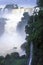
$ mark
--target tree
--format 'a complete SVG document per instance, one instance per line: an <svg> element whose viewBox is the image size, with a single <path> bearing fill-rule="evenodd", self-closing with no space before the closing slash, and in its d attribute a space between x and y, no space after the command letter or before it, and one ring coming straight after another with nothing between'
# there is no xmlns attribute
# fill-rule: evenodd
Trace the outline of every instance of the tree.
<svg viewBox="0 0 43 65"><path fill-rule="evenodd" d="M19 53L15 52L13 52L12 54L11 52L11 57L15 59L19 58Z"/></svg>
<svg viewBox="0 0 43 65"><path fill-rule="evenodd" d="M0 56L0 65L4 65L4 57L2 56Z"/></svg>
<svg viewBox="0 0 43 65"><path fill-rule="evenodd" d="M39 65L37 64L43 65L43 55L42 57L43 53L42 54L43 46L43 8L42 10L43 5L43 1L42 0L38 0L37 2L39 9L38 15L36 10L36 12L34 12L34 13L31 17L30 15L30 20L28 22L27 26L25 27L26 31L25 29L27 36L26 35L27 45L27 52L30 53L28 52L29 46L29 45L32 41L33 43L33 53L34 57L33 55L32 65Z"/></svg>
<svg viewBox="0 0 43 65"><path fill-rule="evenodd" d="M43 7L43 0L37 0L37 4L39 7Z"/></svg>

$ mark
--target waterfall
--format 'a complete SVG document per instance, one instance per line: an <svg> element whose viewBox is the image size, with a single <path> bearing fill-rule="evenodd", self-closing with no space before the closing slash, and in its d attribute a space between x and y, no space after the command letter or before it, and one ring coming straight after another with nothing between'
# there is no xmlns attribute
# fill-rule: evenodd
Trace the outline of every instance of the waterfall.
<svg viewBox="0 0 43 65"><path fill-rule="evenodd" d="M31 41L30 48L30 55L29 64L27 65L31 65L33 53L33 43Z"/></svg>
<svg viewBox="0 0 43 65"><path fill-rule="evenodd" d="M22 36L21 33L19 32L20 34L19 35L17 30L17 26L18 24L21 21L21 19L23 17L24 10L21 9L14 9L14 10L12 9L12 11L9 13L9 10L8 11L6 9L5 10L2 8L2 10L0 11L1 14L0 14L0 21L1 23L0 23L0 28L1 29L0 32L2 33L0 34L1 36L0 36L0 42L1 44L0 44L0 55L6 56L6 54L9 54L13 52L18 52L20 56L25 54L25 53L20 47L22 45L22 43L24 43L25 42L25 36ZM17 49L14 49L14 47L17 47ZM5 20L3 21L4 18ZM1 35L3 33L3 35ZM4 22L6 22L4 23ZM7 23L5 24L5 23ZM22 27L22 26L21 27ZM3 41L2 40L3 40ZM7 42L6 42L7 41Z"/></svg>

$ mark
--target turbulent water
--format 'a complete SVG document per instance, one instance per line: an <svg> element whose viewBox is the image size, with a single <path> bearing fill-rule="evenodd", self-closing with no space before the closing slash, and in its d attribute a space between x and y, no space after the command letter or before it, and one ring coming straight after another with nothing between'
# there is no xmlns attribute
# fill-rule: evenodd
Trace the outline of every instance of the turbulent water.
<svg viewBox="0 0 43 65"><path fill-rule="evenodd" d="M6 9L4 10L5 9L1 9L0 12L0 55L6 55L8 53L15 52L15 51L19 52L20 56L21 55L25 54L25 51L24 51L19 47L24 43L25 39L25 34L23 37L20 33L19 31L19 35L17 31L17 26L19 22L19 20L20 22L22 17L23 17L24 10L19 10L21 11L17 10L13 10L15 11L11 10L11 11ZM17 47L17 49L13 48L16 47ZM25 32L25 31L24 30L24 32Z"/></svg>
<svg viewBox="0 0 43 65"><path fill-rule="evenodd" d="M4 8L0 9L0 55L3 55L4 56L9 53L9 54L13 52L19 52L20 56L24 54L26 54L24 49L23 51L21 48L21 46L25 41L26 34L25 33L25 25L26 25L29 18L28 14L26 13L24 14L25 11L29 11L29 9L17 9L11 10L5 9L5 11ZM27 65L31 65L32 58L33 52L33 44L31 42L30 49L30 57L29 64Z"/></svg>

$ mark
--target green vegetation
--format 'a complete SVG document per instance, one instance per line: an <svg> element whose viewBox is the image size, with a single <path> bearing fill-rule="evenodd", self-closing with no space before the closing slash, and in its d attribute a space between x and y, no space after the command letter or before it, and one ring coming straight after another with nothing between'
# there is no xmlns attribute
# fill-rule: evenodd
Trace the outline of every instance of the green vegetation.
<svg viewBox="0 0 43 65"><path fill-rule="evenodd" d="M0 56L0 65L27 65L27 59L25 55L24 57L24 55L20 57L18 53L16 51L14 54L13 52L10 56L8 53L8 56L7 54L5 58L2 56Z"/></svg>
<svg viewBox="0 0 43 65"><path fill-rule="evenodd" d="M42 10L43 6L43 0L37 0L37 4L39 8L39 9L38 13L35 7L35 10L32 16L30 16L30 21L29 19L28 23L25 28L26 30L25 29L26 33L27 34L28 34L26 37L27 42L26 51L28 56L29 52L29 46L31 43L32 41L33 43L33 56L32 65L43 65L43 8Z"/></svg>

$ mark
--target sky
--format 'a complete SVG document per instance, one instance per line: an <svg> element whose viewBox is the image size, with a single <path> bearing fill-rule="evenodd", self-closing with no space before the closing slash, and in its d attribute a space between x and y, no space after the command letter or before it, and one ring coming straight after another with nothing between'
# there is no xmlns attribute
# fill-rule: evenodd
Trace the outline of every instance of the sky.
<svg viewBox="0 0 43 65"><path fill-rule="evenodd" d="M0 5L1 5L5 4L3 5L8 4L18 4L18 6L32 6L36 5L36 0L0 0Z"/></svg>

